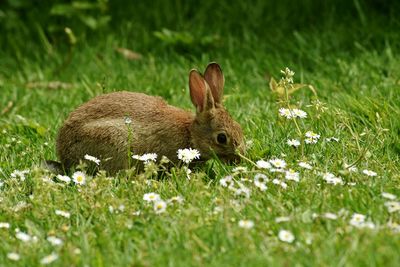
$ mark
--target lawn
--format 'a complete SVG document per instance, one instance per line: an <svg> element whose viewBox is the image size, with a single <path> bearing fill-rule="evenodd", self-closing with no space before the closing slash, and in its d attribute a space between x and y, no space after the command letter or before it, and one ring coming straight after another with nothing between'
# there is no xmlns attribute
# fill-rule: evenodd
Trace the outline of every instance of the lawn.
<svg viewBox="0 0 400 267"><path fill-rule="evenodd" d="M230 6L228 1L221 1L218 9L209 0L196 9L190 1L154 1L150 9L143 3L124 9L123 2L110 7L113 19L105 26L91 29L66 19L48 20L57 27L71 26L72 32L50 31L36 13L41 7L7 25L0 41L0 266L39 266L45 264L56 266L398 266L400 261L400 32L394 9L377 8L375 0L363 6L357 0L350 4L345 1L318 5L314 0L291 6L287 0L281 5L258 1L252 6L245 3ZM81 104L102 93L125 90L161 96L170 104L193 111L188 89L188 74L193 67L202 70L213 60L220 64L225 76L225 107L242 126L248 149L238 164L224 164L216 158L201 166L193 167L189 175L185 164L167 170L161 178L157 173L163 164L151 163L140 175L128 170L110 178L105 172L86 174L86 184L65 183L39 166L44 159L56 160L55 143L58 129L71 111ZM154 193L167 203L166 209L156 210L147 193ZM300 142L295 146L287 144L292 138ZM288 73L287 68L294 72L292 84ZM29 25L34 17L39 23ZM270 83L272 78L280 85ZM293 118L296 108L299 116Z"/></svg>

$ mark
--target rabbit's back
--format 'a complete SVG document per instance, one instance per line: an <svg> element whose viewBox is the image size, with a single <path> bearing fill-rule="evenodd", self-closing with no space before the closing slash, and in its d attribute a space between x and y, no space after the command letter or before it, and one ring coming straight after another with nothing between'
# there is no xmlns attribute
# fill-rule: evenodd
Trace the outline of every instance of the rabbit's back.
<svg viewBox="0 0 400 267"><path fill-rule="evenodd" d="M149 153L156 153L160 156L164 155L172 159L176 156L176 150L189 146L188 128L194 118L190 113L169 105L160 97L149 96L141 93L125 92L117 92L99 96L82 105L72 112L59 132L57 142L57 152L62 164L67 168L75 165L87 154L98 157L102 160L102 168L111 172L128 167L128 153L140 154Z"/></svg>

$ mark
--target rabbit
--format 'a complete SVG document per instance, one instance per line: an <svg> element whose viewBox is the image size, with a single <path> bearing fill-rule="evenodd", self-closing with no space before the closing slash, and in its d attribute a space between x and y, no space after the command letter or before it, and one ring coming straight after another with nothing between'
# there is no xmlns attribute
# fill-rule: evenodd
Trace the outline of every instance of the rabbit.
<svg viewBox="0 0 400 267"><path fill-rule="evenodd" d="M156 153L159 159L165 155L172 163L178 163L177 150L190 147L199 150L201 162L210 159L215 153L222 161L229 161L238 159L237 152L244 153L244 139L241 127L237 122L233 120L223 105L224 76L220 67L217 63L210 63L205 70L204 76L195 69L191 70L189 76L189 84L191 100L196 110L195 114L167 104L161 97L151 96L141 93L123 91L104 94L96 97L85 103L72 112L59 130L56 142L56 150L62 167L65 171L76 166L87 154L101 159L100 168L110 173L115 173L130 166L128 154L141 155L145 153Z"/></svg>

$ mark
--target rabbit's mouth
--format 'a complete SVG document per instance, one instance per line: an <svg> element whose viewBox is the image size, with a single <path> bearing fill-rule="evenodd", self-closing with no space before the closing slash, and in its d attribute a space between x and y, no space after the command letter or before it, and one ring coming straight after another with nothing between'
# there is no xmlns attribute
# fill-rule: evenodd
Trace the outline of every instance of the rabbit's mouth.
<svg viewBox="0 0 400 267"><path fill-rule="evenodd" d="M239 163L241 159L239 155L235 154L228 154L224 155L219 155L219 158L226 163L231 164L235 164Z"/></svg>

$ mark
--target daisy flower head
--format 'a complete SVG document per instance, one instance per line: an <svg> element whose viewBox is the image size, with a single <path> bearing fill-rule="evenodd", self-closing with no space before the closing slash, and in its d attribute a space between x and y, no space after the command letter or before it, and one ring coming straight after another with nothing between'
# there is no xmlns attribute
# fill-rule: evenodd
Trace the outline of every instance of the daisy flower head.
<svg viewBox="0 0 400 267"><path fill-rule="evenodd" d="M317 139L307 138L304 140L306 144L314 144L318 142L318 140Z"/></svg>
<svg viewBox="0 0 400 267"><path fill-rule="evenodd" d="M17 261L20 260L20 256L19 254L14 252L11 252L7 254L7 258L13 261Z"/></svg>
<svg viewBox="0 0 400 267"><path fill-rule="evenodd" d="M279 111L280 116L284 117L288 119L289 119L293 118L293 114L291 110L286 108L280 108Z"/></svg>
<svg viewBox="0 0 400 267"><path fill-rule="evenodd" d="M299 162L298 165L303 168L305 169L312 170L313 167L308 163L306 162Z"/></svg>
<svg viewBox="0 0 400 267"><path fill-rule="evenodd" d="M230 176L225 176L225 177L220 179L219 182L222 187L232 187L234 184L233 176L232 176L228 175Z"/></svg>
<svg viewBox="0 0 400 267"><path fill-rule="evenodd" d="M338 184L342 184L340 185L344 184L343 180L339 177L337 177L333 174L328 172L324 174L323 175L323 179L329 184L337 185Z"/></svg>
<svg viewBox="0 0 400 267"><path fill-rule="evenodd" d="M146 164L150 162L150 161L155 162L157 158L157 154L155 153L147 153L140 156L141 155L133 155L132 158L138 160L142 161Z"/></svg>
<svg viewBox="0 0 400 267"><path fill-rule="evenodd" d="M239 166L234 168L233 167L232 172L237 173L245 172L247 171L247 167Z"/></svg>
<svg viewBox="0 0 400 267"><path fill-rule="evenodd" d="M200 157L200 152L196 149L188 148L186 149L178 149L177 153L178 155L178 159L183 161L183 162L188 164L189 163L193 161L195 159L199 159Z"/></svg>
<svg viewBox="0 0 400 267"><path fill-rule="evenodd" d="M168 203L178 203L180 204L184 202L184 198L181 196L177 196L170 198L168 201Z"/></svg>
<svg viewBox="0 0 400 267"><path fill-rule="evenodd" d="M148 202L155 202L161 200L160 195L156 193L152 192L150 193L148 193L144 194L143 199L144 200Z"/></svg>
<svg viewBox="0 0 400 267"><path fill-rule="evenodd" d="M384 192L382 192L382 197L383 197L390 200L395 200L397 198L396 195L390 193Z"/></svg>
<svg viewBox="0 0 400 267"><path fill-rule="evenodd" d="M290 146L296 147L300 146L300 141L296 139L289 139L288 141L287 139L287 144Z"/></svg>
<svg viewBox="0 0 400 267"><path fill-rule="evenodd" d="M251 220L240 220L238 223L239 227L242 228L246 229L250 229L254 227L254 222Z"/></svg>
<svg viewBox="0 0 400 267"><path fill-rule="evenodd" d="M84 159L88 160L89 161L93 162L97 165L101 164L100 163L100 160L97 158L93 156L86 154L85 156L84 154Z"/></svg>
<svg viewBox="0 0 400 267"><path fill-rule="evenodd" d="M6 222L0 222L0 230L1 228L8 229L10 228L10 224Z"/></svg>
<svg viewBox="0 0 400 267"><path fill-rule="evenodd" d="M10 176L13 178L18 178L22 181L23 181L27 178L24 176L30 172L31 171L27 170L21 170L23 171L18 170L14 170L11 174Z"/></svg>
<svg viewBox="0 0 400 267"><path fill-rule="evenodd" d="M132 119L130 117L126 116L124 119L124 123L127 125L130 125L132 123Z"/></svg>
<svg viewBox="0 0 400 267"><path fill-rule="evenodd" d="M292 112L293 117L303 118L307 118L307 113L305 111L298 109L294 109L290 112Z"/></svg>
<svg viewBox="0 0 400 267"><path fill-rule="evenodd" d="M377 176L377 173L373 171L365 169L366 170L361 171L366 175L372 177Z"/></svg>
<svg viewBox="0 0 400 267"><path fill-rule="evenodd" d="M291 243L295 240L295 236L289 231L285 230L280 230L278 234L279 241L280 239L282 242Z"/></svg>
<svg viewBox="0 0 400 267"><path fill-rule="evenodd" d="M24 242L28 242L32 240L32 236L30 236L30 235L23 232L17 232L16 234L16 238Z"/></svg>
<svg viewBox="0 0 400 267"><path fill-rule="evenodd" d="M354 213L351 218L350 220L350 224L354 226L358 226L365 222L366 216L362 214Z"/></svg>
<svg viewBox="0 0 400 267"><path fill-rule="evenodd" d="M306 140L305 138L305 143L308 144L313 144L317 143L320 137L320 135L312 131L307 131L305 134Z"/></svg>
<svg viewBox="0 0 400 267"><path fill-rule="evenodd" d="M291 218L286 216L282 216L280 217L276 217L275 220L276 223L288 222L292 219Z"/></svg>
<svg viewBox="0 0 400 267"><path fill-rule="evenodd" d="M389 213L393 213L394 212L400 211L400 202L394 201L389 201L383 204L387 207Z"/></svg>
<svg viewBox="0 0 400 267"><path fill-rule="evenodd" d="M286 166L286 162L284 160L280 159L271 159L269 162L270 164L276 168L280 169L284 169Z"/></svg>
<svg viewBox="0 0 400 267"><path fill-rule="evenodd" d="M257 167L261 169L268 169L272 168L271 164L268 162L264 160L258 160L256 163Z"/></svg>
<svg viewBox="0 0 400 267"><path fill-rule="evenodd" d="M299 173L294 171L295 170L290 169L289 170L285 172L285 178L286 180L290 180L294 181L299 182L300 176L299 178Z"/></svg>
<svg viewBox="0 0 400 267"><path fill-rule="evenodd" d="M55 210L55 214L66 218L70 218L70 213L66 211L59 210Z"/></svg>
<svg viewBox="0 0 400 267"><path fill-rule="evenodd" d="M46 265L50 264L59 258L58 254L57 254L53 252L53 253L47 256L46 256L40 260L40 262L42 265Z"/></svg>
<svg viewBox="0 0 400 267"><path fill-rule="evenodd" d="M371 221L367 222L366 220L366 216L362 214L354 213L351 218L349 224L357 228L367 228L371 229L375 228L375 227L374 223L370 222Z"/></svg>
<svg viewBox="0 0 400 267"><path fill-rule="evenodd" d="M75 184L82 185L84 185L86 182L86 177L85 173L81 172L82 171L79 171L75 172L72 176L72 180L73 180Z"/></svg>
<svg viewBox="0 0 400 267"><path fill-rule="evenodd" d="M72 179L68 176L64 175L57 175L57 179L67 184L69 184L71 180Z"/></svg>
<svg viewBox="0 0 400 267"><path fill-rule="evenodd" d="M249 198L251 193L251 190L243 185L239 183L240 187L236 189L235 190L234 192L236 196L244 196L245 198Z"/></svg>
<svg viewBox="0 0 400 267"><path fill-rule="evenodd" d="M305 137L313 139L319 139L320 137L320 135L312 131L308 131L305 133Z"/></svg>
<svg viewBox="0 0 400 267"><path fill-rule="evenodd" d="M254 183L262 183L264 184L268 182L269 180L268 178L265 174L259 173L255 175L254 178Z"/></svg>
<svg viewBox="0 0 400 267"><path fill-rule="evenodd" d="M272 183L276 185L280 185L283 189L286 189L287 188L287 184L284 182L280 180L275 178L275 179L272 180Z"/></svg>
<svg viewBox="0 0 400 267"><path fill-rule="evenodd" d="M165 212L167 207L167 203L166 202L162 200L159 200L154 202L154 210L156 214L160 214Z"/></svg>
<svg viewBox="0 0 400 267"><path fill-rule="evenodd" d="M54 236L48 236L47 239L47 241L51 243L54 246L59 246L63 244L63 240Z"/></svg>
<svg viewBox="0 0 400 267"><path fill-rule="evenodd" d="M338 216L336 214L328 212L327 212L323 214L323 217L327 219L333 220L337 220Z"/></svg>

